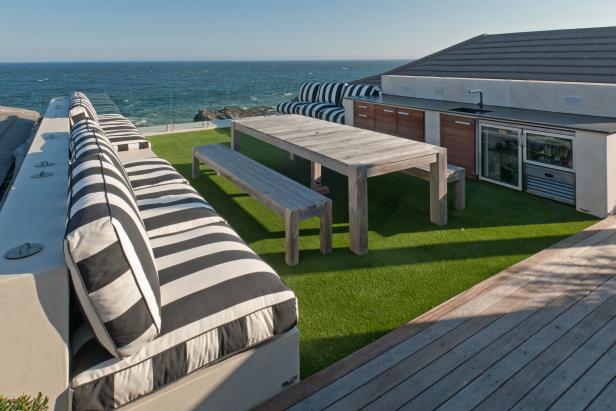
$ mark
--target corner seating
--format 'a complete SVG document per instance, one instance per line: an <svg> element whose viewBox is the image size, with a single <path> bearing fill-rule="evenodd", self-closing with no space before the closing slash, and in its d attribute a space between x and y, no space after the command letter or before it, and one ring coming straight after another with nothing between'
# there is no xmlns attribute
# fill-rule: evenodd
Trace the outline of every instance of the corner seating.
<svg viewBox="0 0 616 411"><path fill-rule="evenodd" d="M69 211L65 242L65 254L83 320L72 321L71 389L73 410L112 409L131 403L185 377L194 372L270 340L294 328L297 321L297 302L294 294L270 267L257 256L215 210L186 181L167 161L155 157L122 163L114 145L93 117L73 118L69 144Z"/></svg>
<svg viewBox="0 0 616 411"><path fill-rule="evenodd" d="M341 124L345 124L345 110L342 106L342 102L346 98L361 96L374 96L378 95L380 91L378 87L370 85L338 83L303 83L300 88L298 96L294 99L290 101L278 104L276 108L277 112L285 114L299 114Z"/></svg>

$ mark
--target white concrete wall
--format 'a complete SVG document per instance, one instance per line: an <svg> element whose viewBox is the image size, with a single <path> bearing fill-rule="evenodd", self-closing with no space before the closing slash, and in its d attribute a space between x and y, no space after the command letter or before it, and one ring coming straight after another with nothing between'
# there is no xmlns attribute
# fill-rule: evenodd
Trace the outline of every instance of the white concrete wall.
<svg viewBox="0 0 616 411"><path fill-rule="evenodd" d="M616 117L616 85L608 84L575 83L534 81L428 77L387 75L382 77L382 90L384 94L468 103L476 103L480 100L478 94L467 94L468 89L480 89L484 91L484 104L491 105L576 114Z"/></svg>
<svg viewBox="0 0 616 411"><path fill-rule="evenodd" d="M39 391L49 397L51 411L68 409L69 354L68 350L69 328L69 278L65 263L62 244L65 230L67 207L68 163L68 138L67 99L52 100L0 213L0 322L0 393L10 397L18 396L24 393L36 395ZM43 252L20 260L6 260L3 255L7 250L26 242L34 242L44 245ZM43 170L53 172L52 176L45 178L30 178L44 169L35 166L44 160L51 161L56 164ZM58 138L52 139L43 139L51 134Z"/></svg>
<svg viewBox="0 0 616 411"><path fill-rule="evenodd" d="M425 113L424 124L425 122L425 142L431 144L435 145L440 146L440 113L435 111L430 111L426 110Z"/></svg>
<svg viewBox="0 0 616 411"><path fill-rule="evenodd" d="M576 208L580 211L600 217L605 217L612 211L613 205L609 205L609 197L614 196L614 189L608 197L608 170L614 166L608 167L607 141L606 136L598 133L584 132L577 132L573 141L574 161L574 166L576 170ZM614 178L610 176L610 181Z"/></svg>
<svg viewBox="0 0 616 411"><path fill-rule="evenodd" d="M354 124L354 101L349 99L344 99L342 105L345 110L345 124L351 126L355 125Z"/></svg>
<svg viewBox="0 0 616 411"><path fill-rule="evenodd" d="M606 150L607 172L607 210L609 214L614 214L616 211L616 140L616 133L605 137L606 141Z"/></svg>

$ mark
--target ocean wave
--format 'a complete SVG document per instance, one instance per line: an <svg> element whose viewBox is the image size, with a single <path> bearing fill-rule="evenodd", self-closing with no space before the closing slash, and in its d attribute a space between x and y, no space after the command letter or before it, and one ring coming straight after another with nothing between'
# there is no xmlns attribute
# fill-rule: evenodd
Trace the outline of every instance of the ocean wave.
<svg viewBox="0 0 616 411"><path fill-rule="evenodd" d="M282 94L287 97L294 95L293 94L295 93L291 92L286 92Z"/></svg>

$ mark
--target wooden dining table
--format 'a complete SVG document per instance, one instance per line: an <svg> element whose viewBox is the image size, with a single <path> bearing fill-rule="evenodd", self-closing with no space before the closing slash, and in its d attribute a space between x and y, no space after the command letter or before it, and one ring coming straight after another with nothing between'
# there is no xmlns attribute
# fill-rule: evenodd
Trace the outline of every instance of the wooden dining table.
<svg viewBox="0 0 616 411"><path fill-rule="evenodd" d="M240 150L240 134L244 134L311 161L311 184L318 187L321 183L321 169L325 167L348 177L349 237L349 247L355 254L362 255L368 252L368 178L404 170L417 166L430 165L430 222L444 226L447 222L447 149L438 146L377 132L292 114L245 118L231 121L231 147L235 150Z"/></svg>

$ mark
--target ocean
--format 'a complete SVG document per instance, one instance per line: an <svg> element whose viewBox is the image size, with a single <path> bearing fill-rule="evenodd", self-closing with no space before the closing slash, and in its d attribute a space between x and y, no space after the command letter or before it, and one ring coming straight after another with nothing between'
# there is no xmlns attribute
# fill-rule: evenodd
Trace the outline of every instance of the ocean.
<svg viewBox="0 0 616 411"><path fill-rule="evenodd" d="M260 105L272 106L296 96L301 83L305 81L350 81L383 72L406 62L388 60L384 61L292 61L228 62L121 62L89 63L10 63L0 64L0 105L32 109L43 113L51 97L65 95L75 90L92 93L109 95L123 113L139 126L146 126L190 122L200 108L218 109L230 105L245 107Z"/></svg>

